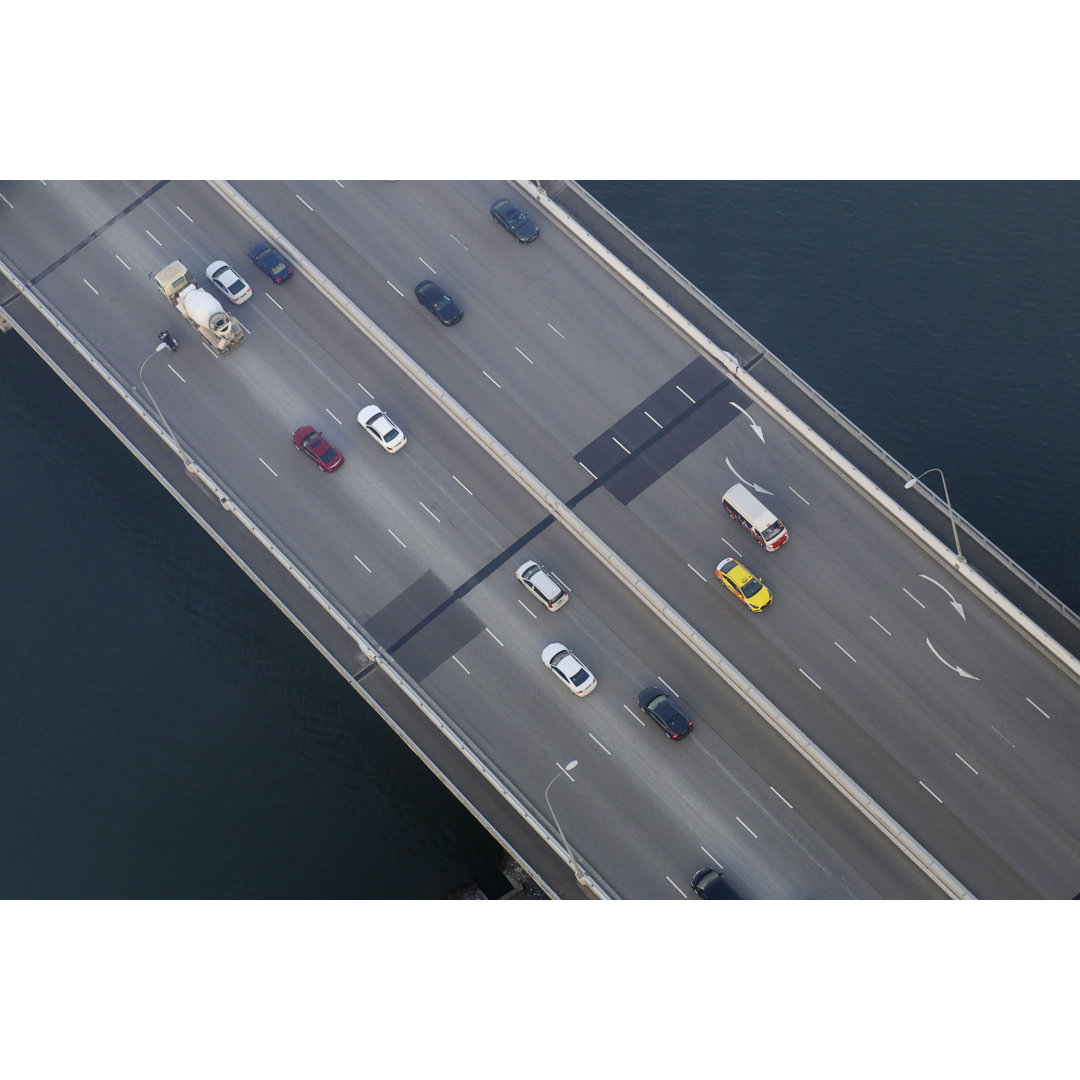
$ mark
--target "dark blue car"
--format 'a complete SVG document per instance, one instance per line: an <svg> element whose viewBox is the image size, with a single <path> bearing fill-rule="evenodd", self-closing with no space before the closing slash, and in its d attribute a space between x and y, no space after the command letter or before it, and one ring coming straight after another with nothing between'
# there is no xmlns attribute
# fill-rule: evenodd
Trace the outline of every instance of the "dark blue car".
<svg viewBox="0 0 1080 1080"><path fill-rule="evenodd" d="M439 286L431 280L425 279L416 285L414 293L420 303L435 315L443 324L448 326L453 325L460 321L463 316L463 312L459 305Z"/></svg>
<svg viewBox="0 0 1080 1080"><path fill-rule="evenodd" d="M506 230L516 237L519 242L527 243L535 240L539 234L539 227L521 210L507 199L500 199L491 206L491 214Z"/></svg>
<svg viewBox="0 0 1080 1080"><path fill-rule="evenodd" d="M282 283L288 280L293 274L293 269L286 259L272 246L264 242L258 242L248 252L248 258L275 283Z"/></svg>

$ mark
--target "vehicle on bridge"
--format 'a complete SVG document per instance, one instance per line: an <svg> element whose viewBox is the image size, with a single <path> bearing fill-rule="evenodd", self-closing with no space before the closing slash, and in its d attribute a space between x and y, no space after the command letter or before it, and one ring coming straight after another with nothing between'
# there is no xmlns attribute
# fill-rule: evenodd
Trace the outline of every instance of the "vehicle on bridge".
<svg viewBox="0 0 1080 1080"><path fill-rule="evenodd" d="M277 285L288 280L293 275L293 269L287 260L274 248L266 242L258 242L248 252L249 259Z"/></svg>
<svg viewBox="0 0 1080 1080"><path fill-rule="evenodd" d="M460 321L463 316L463 310L446 291L429 279L425 279L417 284L414 289L414 294L420 303L439 319L446 326L453 325Z"/></svg>
<svg viewBox="0 0 1080 1080"><path fill-rule="evenodd" d="M723 871L710 867L706 867L697 871L692 877L691 886L696 894L703 899L714 900L737 900L741 899L738 895L723 879Z"/></svg>
<svg viewBox="0 0 1080 1080"><path fill-rule="evenodd" d="M679 740L689 734L693 727L692 721L674 704L669 696L657 687L647 687L638 696L639 708L659 726L670 739Z"/></svg>
<svg viewBox="0 0 1080 1080"><path fill-rule="evenodd" d="M717 566L715 572L718 579L752 611L759 612L771 604L773 600L772 594L762 581L751 573L735 559L729 557L722 560Z"/></svg>
<svg viewBox="0 0 1080 1080"><path fill-rule="evenodd" d="M553 673L577 696L582 697L592 692L597 687L597 679L566 646L560 643L551 643L542 650L542 660Z"/></svg>
<svg viewBox="0 0 1080 1080"><path fill-rule="evenodd" d="M491 211L493 218L517 239L521 243L533 242L539 236L539 227L521 210L507 199L500 199L493 204Z"/></svg>
<svg viewBox="0 0 1080 1080"><path fill-rule="evenodd" d="M515 572L517 579L538 599L551 611L557 610L565 604L569 598L570 590L554 573L534 560L529 560L518 567Z"/></svg>
<svg viewBox="0 0 1080 1080"><path fill-rule="evenodd" d="M356 419L372 437L389 453L395 453L405 446L407 442L407 438L403 432L378 405L372 404L360 409Z"/></svg>
<svg viewBox="0 0 1080 1080"><path fill-rule="evenodd" d="M729 515L740 524L768 551L774 551L787 542L789 535L786 526L759 500L743 484L735 484L725 492L722 498L722 505Z"/></svg>
<svg viewBox="0 0 1080 1080"><path fill-rule="evenodd" d="M303 426L293 433L293 442L296 447L319 466L323 471L330 472L335 471L343 464L344 458L340 451L328 442L321 433L312 426Z"/></svg>
<svg viewBox="0 0 1080 1080"><path fill-rule="evenodd" d="M247 335L239 320L227 314L215 296L197 286L191 274L180 261L174 261L157 273L154 279L162 293L185 319L197 330L216 353L223 354L244 341Z"/></svg>

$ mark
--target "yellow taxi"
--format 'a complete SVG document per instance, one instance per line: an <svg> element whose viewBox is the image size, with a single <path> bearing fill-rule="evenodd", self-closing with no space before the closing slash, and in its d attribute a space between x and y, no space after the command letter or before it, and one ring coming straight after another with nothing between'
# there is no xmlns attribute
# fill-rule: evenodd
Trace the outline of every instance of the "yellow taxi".
<svg viewBox="0 0 1080 1080"><path fill-rule="evenodd" d="M741 563L730 557L722 560L717 566L715 572L720 581L752 611L759 612L771 604L773 600L772 594L762 581L749 572Z"/></svg>

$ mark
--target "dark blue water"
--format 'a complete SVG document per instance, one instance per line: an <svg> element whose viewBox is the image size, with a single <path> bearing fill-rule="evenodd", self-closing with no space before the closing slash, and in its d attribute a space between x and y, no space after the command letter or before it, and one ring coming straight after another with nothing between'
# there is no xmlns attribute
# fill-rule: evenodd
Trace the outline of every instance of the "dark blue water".
<svg viewBox="0 0 1080 1080"><path fill-rule="evenodd" d="M10 450L0 458L6 520L0 543L5 573L0 728L0 897L440 897L498 863L499 851L487 835L112 435L18 338L0 336L0 417ZM1080 273L1077 266L1080 186L1073 184L860 184L588 182L589 189L745 327L911 469L943 468L955 507L1074 608L1080 608L1080 427L1075 418L1080 392ZM18 450L25 431L41 431L45 446L31 455Z"/></svg>

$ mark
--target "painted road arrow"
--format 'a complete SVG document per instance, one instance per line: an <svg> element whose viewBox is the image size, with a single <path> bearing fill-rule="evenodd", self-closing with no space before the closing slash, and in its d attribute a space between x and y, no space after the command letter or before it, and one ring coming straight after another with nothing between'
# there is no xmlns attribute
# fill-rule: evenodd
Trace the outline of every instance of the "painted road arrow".
<svg viewBox="0 0 1080 1080"><path fill-rule="evenodd" d="M736 471L729 458L725 457L725 462L730 470L743 484L748 486L758 493L763 493L769 495L774 494L771 491L757 484L745 479Z"/></svg>
<svg viewBox="0 0 1080 1080"><path fill-rule="evenodd" d="M929 638L926 638L926 643L934 655L946 666L957 672L960 676L978 681L982 681L977 677L958 666L948 663L934 647Z"/></svg>
<svg viewBox="0 0 1080 1080"><path fill-rule="evenodd" d="M950 604L966 623L966 615L961 604L957 602L947 588L939 582L925 574L919 574L920 577L935 585L949 596Z"/></svg>
<svg viewBox="0 0 1080 1080"><path fill-rule="evenodd" d="M765 442L762 429L753 419L746 410L734 402L728 402L734 407L744 414L747 418L751 427L763 444Z"/></svg>

